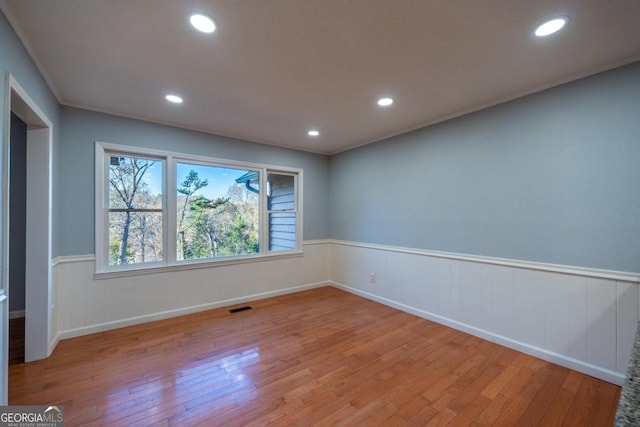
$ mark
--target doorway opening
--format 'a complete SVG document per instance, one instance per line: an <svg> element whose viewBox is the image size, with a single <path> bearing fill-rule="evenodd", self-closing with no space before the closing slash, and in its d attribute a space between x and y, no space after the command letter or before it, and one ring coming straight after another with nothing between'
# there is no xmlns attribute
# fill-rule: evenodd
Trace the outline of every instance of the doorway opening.
<svg viewBox="0 0 640 427"><path fill-rule="evenodd" d="M27 124L11 111L10 129L9 172L10 187L9 192L9 301L9 365L24 363L25 327L25 302L26 240L26 216L27 144Z"/></svg>

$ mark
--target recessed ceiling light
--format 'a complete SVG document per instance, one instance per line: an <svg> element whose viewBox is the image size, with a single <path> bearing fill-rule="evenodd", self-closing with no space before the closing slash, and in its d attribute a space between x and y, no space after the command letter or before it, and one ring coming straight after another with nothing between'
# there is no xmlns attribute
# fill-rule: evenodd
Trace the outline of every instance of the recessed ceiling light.
<svg viewBox="0 0 640 427"><path fill-rule="evenodd" d="M383 107L390 106L395 101L391 98L386 97L384 98L380 98L377 102L378 105Z"/></svg>
<svg viewBox="0 0 640 427"><path fill-rule="evenodd" d="M178 104L183 102L183 99L179 96L173 94L169 94L165 96L165 99L170 102Z"/></svg>
<svg viewBox="0 0 640 427"><path fill-rule="evenodd" d="M206 15L198 13L199 14L194 14L190 16L190 24L198 30L205 33L211 33L216 30L216 26L215 22L211 18Z"/></svg>
<svg viewBox="0 0 640 427"><path fill-rule="evenodd" d="M548 36L558 31L564 27L568 20L568 18L564 17L558 17L544 23L538 27L535 31L535 35L539 37L543 37Z"/></svg>
<svg viewBox="0 0 640 427"><path fill-rule="evenodd" d="M306 133L310 136L314 137L319 136L319 131L315 130L310 130Z"/></svg>

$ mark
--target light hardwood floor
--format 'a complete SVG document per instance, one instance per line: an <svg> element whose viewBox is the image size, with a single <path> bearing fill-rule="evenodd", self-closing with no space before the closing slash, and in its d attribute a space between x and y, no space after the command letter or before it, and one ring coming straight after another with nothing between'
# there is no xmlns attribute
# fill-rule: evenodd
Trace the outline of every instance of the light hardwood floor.
<svg viewBox="0 0 640 427"><path fill-rule="evenodd" d="M330 287L326 287L249 303L254 309L231 314L224 308L62 341L48 360L10 366L9 400L11 404L64 404L65 426L264 425L322 425L371 426L432 425L525 426L530 425L611 426L620 392L619 387Z"/></svg>

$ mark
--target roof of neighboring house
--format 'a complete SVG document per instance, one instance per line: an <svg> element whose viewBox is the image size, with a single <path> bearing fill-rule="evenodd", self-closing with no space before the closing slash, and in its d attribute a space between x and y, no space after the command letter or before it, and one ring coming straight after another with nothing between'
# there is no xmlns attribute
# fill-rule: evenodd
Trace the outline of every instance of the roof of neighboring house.
<svg viewBox="0 0 640 427"><path fill-rule="evenodd" d="M255 171L249 171L235 180L235 182L240 184L248 182L257 182L259 179L259 172Z"/></svg>

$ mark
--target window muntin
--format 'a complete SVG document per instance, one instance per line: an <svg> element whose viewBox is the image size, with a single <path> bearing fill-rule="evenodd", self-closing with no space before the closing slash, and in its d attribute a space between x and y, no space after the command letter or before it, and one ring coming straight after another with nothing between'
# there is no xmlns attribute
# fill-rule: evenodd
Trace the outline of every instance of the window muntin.
<svg viewBox="0 0 640 427"><path fill-rule="evenodd" d="M249 180L241 184L237 180L250 175L259 182L260 172L225 167L179 162L176 166L177 253L177 260L202 259L221 257L246 255L259 253L259 198L257 186L252 186Z"/></svg>
<svg viewBox="0 0 640 427"><path fill-rule="evenodd" d="M96 273L104 278L116 274L136 274L135 271L162 268L177 270L184 268L198 268L194 264L250 262L255 257L282 256L302 253L302 231L301 200L302 170L192 156L150 149L140 149L112 144L96 142ZM128 198L119 196L116 189L118 167L135 160L139 162L154 162L138 180L138 185L145 188ZM127 215L129 215L129 236L123 258L122 243ZM184 185L193 169L197 173L201 188L194 192L195 177L191 177L192 182ZM283 188L288 188L289 194L293 183L293 195L283 204ZM194 228L200 227L205 233L190 234L187 226ZM227 217L212 214L221 207ZM184 211L185 193L180 188L190 195ZM236 213L235 222L228 221L232 213ZM181 231L185 233L186 244L182 243ZM179 228L182 212L186 216ZM226 242L221 241L224 235L231 239ZM289 239L282 239L282 233L287 233ZM201 186L206 178L207 186ZM221 204L219 199L228 200Z"/></svg>
<svg viewBox="0 0 640 427"><path fill-rule="evenodd" d="M113 153L109 153L108 158L108 249L108 262L109 266L163 261L163 198L161 182L163 174L163 160Z"/></svg>

